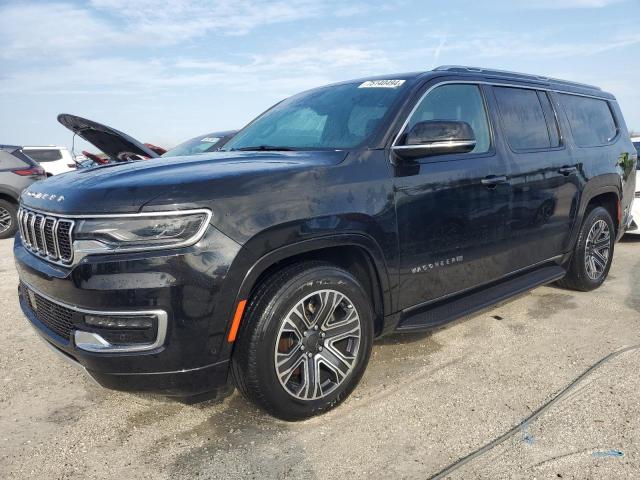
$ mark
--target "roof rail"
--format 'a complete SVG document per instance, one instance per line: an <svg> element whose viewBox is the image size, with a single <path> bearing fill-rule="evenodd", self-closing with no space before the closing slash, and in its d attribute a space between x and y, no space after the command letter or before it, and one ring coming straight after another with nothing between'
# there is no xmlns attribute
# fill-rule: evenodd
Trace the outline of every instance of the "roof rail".
<svg viewBox="0 0 640 480"><path fill-rule="evenodd" d="M601 90L600 87L582 83L558 79L550 77L507 71L478 67L474 67L454 65L446 65L435 68L434 71L447 71L463 73L479 73L487 75L501 76L513 79L558 83L583 88Z"/></svg>

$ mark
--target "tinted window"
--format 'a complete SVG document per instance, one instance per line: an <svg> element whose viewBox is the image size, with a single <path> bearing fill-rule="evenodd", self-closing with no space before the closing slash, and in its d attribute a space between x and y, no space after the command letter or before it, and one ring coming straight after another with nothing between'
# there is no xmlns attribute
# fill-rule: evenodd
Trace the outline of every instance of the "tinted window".
<svg viewBox="0 0 640 480"><path fill-rule="evenodd" d="M640 156L640 142L634 142L634 145L637 151L639 156Z"/></svg>
<svg viewBox="0 0 640 480"><path fill-rule="evenodd" d="M62 156L60 150L54 149L24 149L25 153L29 156L35 160L40 163L54 161L62 159Z"/></svg>
<svg viewBox="0 0 640 480"><path fill-rule="evenodd" d="M14 154L8 152L4 150L0 150L0 170L18 169L29 168L31 167L28 160L18 151L15 151Z"/></svg>
<svg viewBox="0 0 640 480"><path fill-rule="evenodd" d="M350 148L364 142L376 129L402 90L406 88L404 80L389 80L335 85L314 90L290 97L266 112L240 132L224 146L222 150L247 149L255 149L259 147L281 147L291 149L302 149L325 148L329 149Z"/></svg>
<svg viewBox="0 0 640 480"><path fill-rule="evenodd" d="M608 103L604 100L565 94L559 94L560 98L568 118L576 145L583 147L589 147L607 145L617 134L617 128Z"/></svg>
<svg viewBox="0 0 640 480"><path fill-rule="evenodd" d="M486 110L481 92L477 85L460 85L452 84L438 87L431 91L420 103L411 117L406 130L408 131L419 122L434 120L465 121L472 127L476 138L476 146L471 153L483 153L488 151L490 147L490 133Z"/></svg>
<svg viewBox="0 0 640 480"><path fill-rule="evenodd" d="M219 143L222 138L215 136L205 135L207 136L194 138L182 143L162 154L163 157L183 156L194 155L213 151Z"/></svg>
<svg viewBox="0 0 640 480"><path fill-rule="evenodd" d="M551 148L552 144L544 112L537 91L527 89L503 87L494 87L494 89L502 120L502 124L507 141L513 150L525 150Z"/></svg>

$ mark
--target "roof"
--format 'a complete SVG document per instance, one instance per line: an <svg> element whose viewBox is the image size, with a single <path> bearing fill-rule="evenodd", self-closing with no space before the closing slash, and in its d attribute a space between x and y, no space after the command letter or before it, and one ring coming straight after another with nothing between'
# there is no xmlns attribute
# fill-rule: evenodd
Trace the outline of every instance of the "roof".
<svg viewBox="0 0 640 480"><path fill-rule="evenodd" d="M481 67L453 66L441 66L434 69L434 71L450 71L460 73L479 73L484 75L500 77L519 80L540 81L547 83L554 83L563 84L576 87L592 89L602 91L599 87L583 83L558 79L550 77L532 74L527 74L502 70L488 69Z"/></svg>
<svg viewBox="0 0 640 480"><path fill-rule="evenodd" d="M67 149L67 147L54 145L47 145L41 146L43 145L39 146L24 146L21 148L26 149Z"/></svg>
<svg viewBox="0 0 640 480"><path fill-rule="evenodd" d="M12 151L17 150L22 148L21 146L11 145L4 145L0 144L0 150Z"/></svg>
<svg viewBox="0 0 640 480"><path fill-rule="evenodd" d="M366 77L340 82L332 85L346 84L372 80L395 79L402 79L414 81L427 79L449 74L463 77L468 76L470 80L477 80L479 76L484 80L493 82L500 81L517 84L537 85L548 88L567 92L587 95L615 100L614 96L593 85L572 81L559 79L541 75L523 73L479 67L456 65L447 65L437 67L432 70L419 72L399 73Z"/></svg>
<svg viewBox="0 0 640 480"><path fill-rule="evenodd" d="M559 79L541 75L520 73L516 72L478 67L454 65L438 67L431 71L432 74L445 72L471 76L481 76L491 81L501 80L511 82L521 82L531 84L535 84L573 93L579 93L612 99L616 98L609 93L605 92L599 87L583 83L572 81Z"/></svg>

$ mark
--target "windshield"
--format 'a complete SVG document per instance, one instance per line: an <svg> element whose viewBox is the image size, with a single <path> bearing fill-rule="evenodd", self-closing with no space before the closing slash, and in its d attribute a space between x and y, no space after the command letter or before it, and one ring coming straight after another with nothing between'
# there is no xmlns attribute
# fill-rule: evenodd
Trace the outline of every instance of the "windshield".
<svg viewBox="0 0 640 480"><path fill-rule="evenodd" d="M344 84L321 88L293 96L276 105L246 127L224 146L222 150L337 149L350 148L360 144L374 132L404 86L405 80L378 80L373 81Z"/></svg>
<svg viewBox="0 0 640 480"><path fill-rule="evenodd" d="M184 142L169 150L161 156L164 157L182 156L195 155L215 150L216 146L220 141L221 137L214 134L208 134L210 135L201 136L193 138Z"/></svg>

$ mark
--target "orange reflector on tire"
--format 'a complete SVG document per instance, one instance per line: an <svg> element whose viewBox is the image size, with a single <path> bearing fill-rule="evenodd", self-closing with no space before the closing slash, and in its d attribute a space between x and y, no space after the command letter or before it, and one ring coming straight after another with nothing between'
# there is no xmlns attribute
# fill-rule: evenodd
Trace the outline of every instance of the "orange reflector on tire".
<svg viewBox="0 0 640 480"><path fill-rule="evenodd" d="M235 341L244 310L246 305L246 300L241 300L238 304L236 309L230 330L228 336L228 342L231 343Z"/></svg>

